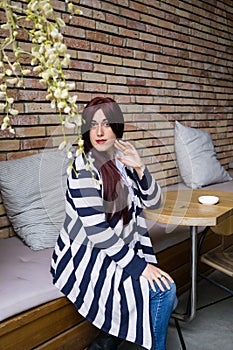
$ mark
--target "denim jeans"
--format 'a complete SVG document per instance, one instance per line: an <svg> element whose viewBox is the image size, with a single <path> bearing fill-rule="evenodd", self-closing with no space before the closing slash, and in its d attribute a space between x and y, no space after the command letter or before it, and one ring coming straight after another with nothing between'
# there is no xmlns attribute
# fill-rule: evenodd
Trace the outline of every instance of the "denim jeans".
<svg viewBox="0 0 233 350"><path fill-rule="evenodd" d="M150 292L150 310L151 320L155 342L155 350L166 350L166 340L170 316L177 303L176 292L176 287L175 283L170 283L170 290L164 286L165 291L163 293L160 289L155 282L156 292L153 291L149 284Z"/></svg>

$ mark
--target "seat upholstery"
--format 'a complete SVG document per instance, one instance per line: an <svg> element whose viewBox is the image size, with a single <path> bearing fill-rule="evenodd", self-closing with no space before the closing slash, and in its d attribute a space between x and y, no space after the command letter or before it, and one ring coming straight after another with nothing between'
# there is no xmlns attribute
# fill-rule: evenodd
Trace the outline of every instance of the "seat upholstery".
<svg viewBox="0 0 233 350"><path fill-rule="evenodd" d="M49 270L51 257L53 249L46 249L38 251L33 251L28 247L17 237L12 237L7 239L2 239L0 243L0 317L0 321L46 302L53 300L62 296L62 295L52 283L52 278Z"/></svg>

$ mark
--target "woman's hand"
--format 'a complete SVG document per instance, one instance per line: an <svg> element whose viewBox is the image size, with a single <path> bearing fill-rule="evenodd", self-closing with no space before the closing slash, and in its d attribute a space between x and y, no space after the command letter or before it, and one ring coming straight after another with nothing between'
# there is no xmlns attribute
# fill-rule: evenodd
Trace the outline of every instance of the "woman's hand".
<svg viewBox="0 0 233 350"><path fill-rule="evenodd" d="M156 291L154 281L156 282L158 286L161 291L164 291L164 287L161 282L168 288L166 289L170 289L170 285L169 282L174 283L174 281L169 274L165 272L159 268L153 265L148 263L142 274L142 276L146 278L150 284L153 291Z"/></svg>
<svg viewBox="0 0 233 350"><path fill-rule="evenodd" d="M144 172L145 166L142 161L135 147L129 142L125 142L121 140L116 140L114 144L115 148L122 152L124 156L118 155L117 156L118 159L126 166L134 168L138 175L141 180L142 177Z"/></svg>

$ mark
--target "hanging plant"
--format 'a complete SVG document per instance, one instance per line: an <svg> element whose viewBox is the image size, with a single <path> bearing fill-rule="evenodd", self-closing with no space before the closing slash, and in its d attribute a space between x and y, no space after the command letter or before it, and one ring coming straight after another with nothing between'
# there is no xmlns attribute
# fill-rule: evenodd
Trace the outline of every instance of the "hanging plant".
<svg viewBox="0 0 233 350"><path fill-rule="evenodd" d="M5 39L1 45L0 55L0 111L4 113L4 117L1 127L2 131L8 129L12 134L16 133L11 124L11 118L18 115L19 111L14 106L14 99L10 94L10 87L20 88L24 86L24 78L32 72L36 73L40 78L40 82L46 85L47 93L46 99L51 101L51 108L56 109L59 114L64 140L59 147L60 149L66 147L68 156L71 159L71 154L65 132L65 128L77 128L78 132L78 148L77 153L83 153L83 142L80 130L82 122L82 118L78 111L77 100L77 95L71 95L71 91L75 89L75 84L68 82L69 77L66 71L69 66L70 60L70 56L62 34L63 29L66 25L62 18L57 16L51 4L51 0L23 0L19 4L10 0L2 0L0 3L0 8L5 11L6 22L0 26L6 31L6 35ZM30 52L26 51L18 39L19 33L25 33L30 43ZM75 10L72 1L66 0L67 9L70 14L70 19L74 15L81 14L81 10ZM30 55L31 59L31 69L25 69L21 58L26 54Z"/></svg>

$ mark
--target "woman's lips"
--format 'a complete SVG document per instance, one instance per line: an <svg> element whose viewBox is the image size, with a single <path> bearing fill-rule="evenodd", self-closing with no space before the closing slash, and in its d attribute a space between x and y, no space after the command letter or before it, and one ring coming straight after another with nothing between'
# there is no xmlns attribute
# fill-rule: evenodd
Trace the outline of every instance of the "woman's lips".
<svg viewBox="0 0 233 350"><path fill-rule="evenodd" d="M103 139L99 140L96 140L96 143L99 144L103 144L107 141Z"/></svg>

